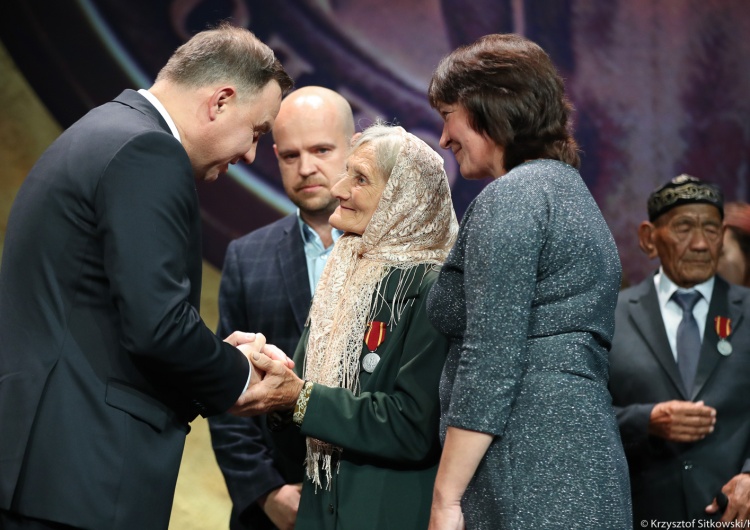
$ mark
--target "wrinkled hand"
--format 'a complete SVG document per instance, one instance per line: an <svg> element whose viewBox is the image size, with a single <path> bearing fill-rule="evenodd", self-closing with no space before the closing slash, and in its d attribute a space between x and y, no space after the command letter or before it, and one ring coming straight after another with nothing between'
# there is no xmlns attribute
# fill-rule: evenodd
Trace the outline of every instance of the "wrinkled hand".
<svg viewBox="0 0 750 530"><path fill-rule="evenodd" d="M256 371L263 375L260 381L250 385L229 411L232 414L240 416L252 416L278 410L293 408L304 383L295 373L282 362L274 360L257 351L248 357Z"/></svg>
<svg viewBox="0 0 750 530"><path fill-rule="evenodd" d="M286 366L291 369L293 369L295 365L294 361L284 353L281 349L276 346L272 344L266 344L261 351L266 355L272 359L278 361L282 362Z"/></svg>
<svg viewBox="0 0 750 530"><path fill-rule="evenodd" d="M750 520L750 474L744 473L735 476L726 484L723 487L721 491L727 497L728 503L723 515L719 521L726 522L735 520L742 521L746 521ZM715 498L710 505L706 507L705 511L710 514L718 513L719 507Z"/></svg>
<svg viewBox="0 0 750 530"><path fill-rule="evenodd" d="M237 347L245 356L249 360L254 355L259 354L259 349L258 351L253 343L248 343L239 345ZM250 361L250 376L248 384L248 387L256 384L260 382L264 374L258 371Z"/></svg>
<svg viewBox="0 0 750 530"><path fill-rule="evenodd" d="M657 436L675 442L694 442L702 439L713 431L716 420L716 409L707 406L701 401L696 403L685 401L673 400L656 404L652 410L648 428L649 434Z"/></svg>
<svg viewBox="0 0 750 530"><path fill-rule="evenodd" d="M302 484L287 484L277 489L272 491L258 502L263 510L276 527L281 530L293 530L295 524L300 501Z"/></svg>
<svg viewBox="0 0 750 530"><path fill-rule="evenodd" d="M254 334L247 333L248 336L252 335L254 337L252 341L243 342L235 345L245 356L249 360L251 356L261 351L265 345L266 340L264 335L260 333L252 333ZM250 367L250 376L248 385L252 385L257 383L261 380L262 374L255 370L251 362ZM228 339L238 334L240 332L234 332ZM229 341L226 338L225 341Z"/></svg>
<svg viewBox="0 0 750 530"><path fill-rule="evenodd" d="M290 368L294 368L294 363L292 359L287 356L282 350L274 345L265 343L266 339L264 335L260 333L252 333L236 331L223 340L241 350L247 357L252 352L261 351L274 360L280 361ZM248 348L240 348L244 345L248 345Z"/></svg>
<svg viewBox="0 0 750 530"><path fill-rule="evenodd" d="M266 338L261 334L257 334L258 339L252 343L242 344L236 347L250 360L254 354L262 353L271 359L280 362L290 369L294 368L294 361L290 358L279 348L271 344L264 344ZM251 363L251 368L253 372L251 376L251 384L257 383L264 376L264 372L259 372Z"/></svg>

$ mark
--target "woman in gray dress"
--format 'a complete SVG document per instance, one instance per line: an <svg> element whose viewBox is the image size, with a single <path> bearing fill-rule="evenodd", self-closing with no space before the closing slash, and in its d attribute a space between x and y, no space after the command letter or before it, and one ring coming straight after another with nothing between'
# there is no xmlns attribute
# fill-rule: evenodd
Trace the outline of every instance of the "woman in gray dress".
<svg viewBox="0 0 750 530"><path fill-rule="evenodd" d="M452 340L441 382L443 452L435 485L430 528L434 530L467 528L506 529L550 528L621 529L632 527L628 471L607 387L608 361L621 268L614 240L591 194L578 173L578 148L567 127L571 108L564 95L564 86L549 57L539 46L517 35L488 35L442 59L429 85L429 101L445 120L440 146L453 151L465 179L496 177L473 202L463 218L458 239L428 299L428 313L434 325Z"/></svg>

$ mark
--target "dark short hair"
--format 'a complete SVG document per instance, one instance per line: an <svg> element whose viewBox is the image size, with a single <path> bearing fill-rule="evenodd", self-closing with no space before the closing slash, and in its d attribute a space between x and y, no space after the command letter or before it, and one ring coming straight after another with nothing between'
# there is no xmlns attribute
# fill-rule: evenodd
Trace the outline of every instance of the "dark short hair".
<svg viewBox="0 0 750 530"><path fill-rule="evenodd" d="M470 45L460 47L441 60L431 79L428 91L429 101L434 109L441 104L460 104L468 111L470 126L479 133L485 135L504 148L504 166L507 171L528 159L547 158L561 160L576 168L580 166L578 147L569 129L569 118L573 108L565 96L563 82L551 60L540 46L516 34L493 34L482 37Z"/></svg>
<svg viewBox="0 0 750 530"><path fill-rule="evenodd" d="M294 86L292 80L274 54L271 48L258 39L253 33L244 28L237 27L225 22L215 28L199 32L178 48L158 74L157 81L164 79L190 87L201 87L220 82L232 82L237 84L239 90L246 94L252 94L263 88L271 81L276 81L284 94Z"/></svg>

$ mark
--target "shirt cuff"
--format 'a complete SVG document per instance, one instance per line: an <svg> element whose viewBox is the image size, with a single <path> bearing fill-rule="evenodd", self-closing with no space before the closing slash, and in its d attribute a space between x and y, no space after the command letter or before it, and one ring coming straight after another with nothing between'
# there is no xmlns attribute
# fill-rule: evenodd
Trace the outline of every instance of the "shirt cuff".
<svg viewBox="0 0 750 530"><path fill-rule="evenodd" d="M254 367L248 358L249 369L248 376L244 387L241 393L238 397L238 401L247 390L250 384L251 379L254 372Z"/></svg>

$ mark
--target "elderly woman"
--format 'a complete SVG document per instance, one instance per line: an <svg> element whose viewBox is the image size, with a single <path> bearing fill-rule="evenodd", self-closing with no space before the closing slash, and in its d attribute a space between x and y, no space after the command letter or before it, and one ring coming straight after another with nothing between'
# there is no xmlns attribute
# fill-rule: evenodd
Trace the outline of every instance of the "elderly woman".
<svg viewBox="0 0 750 530"><path fill-rule="evenodd" d="M430 529L516 529L539 528L625 529L632 526L628 472L608 389L608 357L621 269L613 237L578 171L577 145L568 130L569 109L562 82L546 53L537 45L517 35L490 35L455 51L441 61L429 85L429 101L445 120L440 146L452 150L466 179L496 177L471 204L462 221L457 241L429 297L428 313L433 324L452 339L441 384L443 452L434 491Z"/></svg>
<svg viewBox="0 0 750 530"><path fill-rule="evenodd" d="M330 218L331 225L346 232L335 245L316 290L307 325L293 359L302 379L289 370L280 386L296 397L285 405L293 408L293 422L306 438L306 479L303 487L296 528L427 528L433 487L440 451L438 385L449 342L431 326L426 315L426 297L455 238L458 229L442 158L422 141L400 128L376 124L364 131L352 147L344 177L331 189L341 203Z"/></svg>

